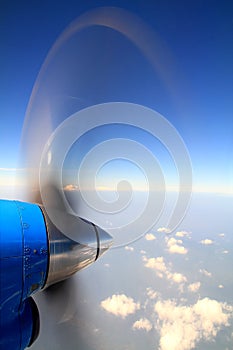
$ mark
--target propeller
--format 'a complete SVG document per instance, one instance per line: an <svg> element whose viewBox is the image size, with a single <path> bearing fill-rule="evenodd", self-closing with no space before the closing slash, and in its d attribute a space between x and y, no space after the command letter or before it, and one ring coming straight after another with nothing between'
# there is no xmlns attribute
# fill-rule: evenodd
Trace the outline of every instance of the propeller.
<svg viewBox="0 0 233 350"><path fill-rule="evenodd" d="M130 157L124 157L124 165L116 163L115 171L107 172L101 183L101 171L109 162L109 152L119 149L124 151L132 146L135 137L144 141L146 132L148 136L150 129L143 130L139 123L133 129L133 121L143 120L141 107L132 108L127 104L126 109L130 116L131 123L120 113L115 104L109 115L110 126L105 122L100 126L101 114L95 114L95 106L120 101L146 105L163 95L166 82L167 56L160 42L138 18L121 9L111 8L99 8L83 15L69 25L55 42L44 61L32 91L26 113L20 148L20 166L21 190L17 189L16 197L23 200L38 203L42 206L46 218L55 235L55 240L69 240L85 246L97 237L97 254L92 255L93 261L108 249L111 243L110 233L117 247L133 241L145 233L141 225L145 220L135 220L135 215L139 216L137 206L133 206L132 212L126 211L137 195L140 203L155 203L153 209L150 204L149 214L143 217L153 221L146 228L154 226L153 216L155 212L159 218L164 202L164 192L157 188L159 182L164 190L164 180L158 165L149 169L149 173L154 175L154 180L149 177L155 197L144 198L141 189L141 176L137 177L131 167L124 167ZM92 332L95 327L93 314L97 312L101 280L105 275L100 261L97 265L75 275L67 281L62 282L35 296L41 314L42 326L40 339L33 345L33 349L46 348L51 341L51 334L56 334L53 338L53 348L64 349L69 344L70 349L98 349L97 339ZM143 153L146 147L137 150L136 168L143 173L141 160L149 159L148 163L152 164L151 158L144 158ZM81 227L93 222L96 236L87 237ZM92 164L97 164L93 150L102 155L102 164L95 169ZM163 120L161 116L155 115L159 122L165 125L163 136L172 130ZM153 67L162 79L162 83L154 82ZM99 204L101 201L111 209L106 213ZM128 220L129 224L126 230L122 230L121 223ZM111 145L107 142L113 139L122 140ZM123 169L123 180L116 177ZM124 128L119 127L117 120L125 123ZM121 143L123 138L130 140L127 144ZM138 222L138 227L132 226L131 222ZM80 185L80 170L83 166L82 176ZM111 192L114 182L119 182ZM96 305L91 304L89 300L94 300ZM142 65L145 69L141 75ZM105 147L98 148L99 143ZM79 253L74 249L74 254Z"/></svg>

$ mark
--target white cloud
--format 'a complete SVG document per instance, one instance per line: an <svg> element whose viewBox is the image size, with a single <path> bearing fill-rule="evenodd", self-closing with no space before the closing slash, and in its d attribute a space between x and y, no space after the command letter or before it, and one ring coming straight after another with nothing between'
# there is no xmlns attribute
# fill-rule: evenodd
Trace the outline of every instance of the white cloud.
<svg viewBox="0 0 233 350"><path fill-rule="evenodd" d="M196 344L201 340L207 341L211 340L215 337L222 326L228 326L229 319L232 315L232 310L225 304L205 297L204 299L198 300L196 304L189 306L177 305L176 301L169 300L163 301L159 301L155 304L154 309L158 316L158 321L156 327L160 335L160 350L190 350L196 348Z"/></svg>
<svg viewBox="0 0 233 350"><path fill-rule="evenodd" d="M218 287L219 289L223 289L225 287L221 284L219 284Z"/></svg>
<svg viewBox="0 0 233 350"><path fill-rule="evenodd" d="M155 234L149 233L145 235L145 239L148 241L151 241L156 239L157 238L153 235Z"/></svg>
<svg viewBox="0 0 233 350"><path fill-rule="evenodd" d="M204 245L212 245L214 243L213 240L209 239L203 239L205 240L201 240L200 243Z"/></svg>
<svg viewBox="0 0 233 350"><path fill-rule="evenodd" d="M184 231L177 231L176 234L177 237L182 237L180 238L185 237L186 237L190 235L190 232Z"/></svg>
<svg viewBox="0 0 233 350"><path fill-rule="evenodd" d="M166 266L165 262L163 257L152 258L148 258L144 257L143 256L144 266L151 269L155 271L157 276L160 278L166 278L166 279L178 284L182 283L187 281L186 277L183 274L175 272L171 272L169 267Z"/></svg>
<svg viewBox="0 0 233 350"><path fill-rule="evenodd" d="M225 237L225 234L224 233L220 233L219 236L219 237L223 237L221 238Z"/></svg>
<svg viewBox="0 0 233 350"><path fill-rule="evenodd" d="M153 328L152 324L151 323L148 319L144 318L142 318L134 323L132 328L135 330L136 329L140 330L144 330L148 332Z"/></svg>
<svg viewBox="0 0 233 350"><path fill-rule="evenodd" d="M133 314L138 310L140 309L140 303L136 303L133 299L123 294L121 294L115 295L115 294L110 297L106 299L101 302L101 307L106 311L120 317L124 318L131 314Z"/></svg>
<svg viewBox="0 0 233 350"><path fill-rule="evenodd" d="M208 277L212 277L212 276L211 272L208 271L204 269L200 269L199 272L205 276Z"/></svg>
<svg viewBox="0 0 233 350"><path fill-rule="evenodd" d="M125 246L125 250L133 252L131 251L134 251L134 248L130 246Z"/></svg>
<svg viewBox="0 0 233 350"><path fill-rule="evenodd" d="M169 238L166 238L167 246L170 247L175 244L181 244L184 242L182 240L178 240L173 237Z"/></svg>
<svg viewBox="0 0 233 350"><path fill-rule="evenodd" d="M69 184L64 187L64 191L77 191L78 190L78 186L71 184Z"/></svg>
<svg viewBox="0 0 233 350"><path fill-rule="evenodd" d="M201 285L201 283L200 282L196 282L194 283L193 283L188 286L188 290L191 292L195 292L194 293L198 291Z"/></svg>
<svg viewBox="0 0 233 350"><path fill-rule="evenodd" d="M172 253L183 254L183 255L187 254L188 250L183 246L182 245L182 240L178 240L172 237L166 240L168 249L169 252Z"/></svg>
<svg viewBox="0 0 233 350"><path fill-rule="evenodd" d="M157 229L157 232L163 233L167 233L167 234L171 232L172 231L168 228L164 227L161 227Z"/></svg>
<svg viewBox="0 0 233 350"><path fill-rule="evenodd" d="M174 245L169 248L169 252L171 253L182 254L184 255L187 254L188 250L185 247L181 246L174 244L176 245Z"/></svg>
<svg viewBox="0 0 233 350"><path fill-rule="evenodd" d="M163 257L151 258L149 258L143 257L143 261L145 262L144 266L148 268L153 269L157 274L157 272L162 273L166 273L167 269L165 264L164 259ZM161 276L160 274L159 277ZM163 275L162 276L163 278Z"/></svg>
<svg viewBox="0 0 233 350"><path fill-rule="evenodd" d="M228 254L230 252L228 250L224 250L223 253L224 254Z"/></svg>
<svg viewBox="0 0 233 350"><path fill-rule="evenodd" d="M168 279L173 281L174 282L179 284L187 281L186 277L183 274L175 272L176 273L171 273L169 272L168 271L167 276Z"/></svg>
<svg viewBox="0 0 233 350"><path fill-rule="evenodd" d="M147 291L147 295L149 298L149 299L153 300L157 298L158 296L158 292L154 291L151 287L149 287L145 290Z"/></svg>

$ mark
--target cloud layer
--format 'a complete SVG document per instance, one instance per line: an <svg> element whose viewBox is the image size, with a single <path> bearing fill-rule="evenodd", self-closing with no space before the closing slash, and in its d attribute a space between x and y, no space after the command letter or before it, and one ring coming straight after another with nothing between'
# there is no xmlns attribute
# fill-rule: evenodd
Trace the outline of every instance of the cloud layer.
<svg viewBox="0 0 233 350"><path fill-rule="evenodd" d="M229 321L233 316L233 306L227 304L207 297L197 300L197 302L191 305L185 305L180 303L176 300L172 299L163 300L159 294L151 288L149 286L146 291L147 299L146 304L150 303L152 311L150 317L142 317L134 322L131 327L135 331L144 331L148 332L153 331L159 335L159 350L188 350L195 349L199 341L213 341L217 334L222 328L230 325ZM132 315L138 310L145 310L144 306L141 307L140 303L134 301L133 298L129 297L124 294L115 294L101 302L101 307L106 311L118 317L125 319L128 315ZM195 292L200 286L199 282L190 285Z"/></svg>
<svg viewBox="0 0 233 350"><path fill-rule="evenodd" d="M191 238L191 232L185 231L177 231L174 237L166 235L170 231L164 227L161 227L156 231L165 233L165 235L156 235L149 233L145 236L145 240L150 241L156 239L158 243L158 247L164 249L165 255L161 252L156 256L148 256L153 253L153 243L148 253L144 249L139 250L135 249L134 255L139 254L145 268L153 271L153 273L147 272L146 278L148 284L144 286L144 300L140 298L140 303L132 298L123 294L114 294L101 302L101 306L105 311L125 320L128 315L134 315L127 320L130 332L147 332L143 336L155 338L158 350L188 350L197 349L200 342L213 342L220 331L232 324L233 312L233 306L213 299L208 295L200 295L207 290L205 283L214 282L215 273L214 268L211 272L205 269L202 262L196 266L196 270L182 269L182 260L185 265L193 262L188 255L188 250L183 243L187 243ZM207 238L200 241L199 239L199 244L208 245L216 244L213 240ZM227 289L227 287L219 281L216 285L220 290ZM173 254L181 254L175 260L171 260ZM227 329L227 342L229 342L229 335L232 329ZM125 250L133 251L132 247L126 245ZM192 246L187 246L192 254ZM179 294L175 294L174 289L178 289ZM201 282L197 280L202 276ZM162 283L158 279L163 279ZM222 233L220 237L224 237Z"/></svg>
<svg viewBox="0 0 233 350"><path fill-rule="evenodd" d="M223 303L207 298L198 300L196 304L189 306L178 305L175 301L171 300L159 301L154 305L154 310L159 318L156 327L160 335L160 350L187 350L194 349L196 345L200 340L211 341L215 337L222 326L229 326L229 320L232 315L233 308Z"/></svg>

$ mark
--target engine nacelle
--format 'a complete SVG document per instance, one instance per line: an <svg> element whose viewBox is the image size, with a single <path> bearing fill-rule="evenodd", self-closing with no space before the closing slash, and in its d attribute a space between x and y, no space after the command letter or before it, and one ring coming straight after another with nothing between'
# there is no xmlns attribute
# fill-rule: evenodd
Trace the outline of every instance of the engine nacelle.
<svg viewBox="0 0 233 350"><path fill-rule="evenodd" d="M36 339L39 333L40 322L38 309L31 295L42 289L67 278L79 270L91 264L99 258L112 244L112 239L110 235L92 223L74 216L70 217L71 223L77 231L77 238L81 232L81 240L74 241L58 230L52 223L41 206L34 204L16 201L0 200L0 244L1 248L0 255L0 326L1 332L0 349L23 349L31 345Z"/></svg>

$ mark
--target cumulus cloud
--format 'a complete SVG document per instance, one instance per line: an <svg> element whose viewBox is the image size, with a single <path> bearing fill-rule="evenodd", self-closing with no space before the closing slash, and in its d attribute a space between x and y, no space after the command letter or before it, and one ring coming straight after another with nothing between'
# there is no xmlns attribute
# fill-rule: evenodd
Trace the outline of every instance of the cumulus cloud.
<svg viewBox="0 0 233 350"><path fill-rule="evenodd" d="M177 237L182 237L180 238L185 237L186 237L190 235L190 232L184 231L177 231L176 234Z"/></svg>
<svg viewBox="0 0 233 350"><path fill-rule="evenodd" d="M184 242L182 240L178 240L173 237L169 238L166 238L167 246L170 247L175 244L181 244Z"/></svg>
<svg viewBox="0 0 233 350"><path fill-rule="evenodd" d="M151 287L149 287L146 289L147 295L149 298L149 299L153 300L157 298L158 296L158 292L154 291Z"/></svg>
<svg viewBox="0 0 233 350"><path fill-rule="evenodd" d="M194 283L193 283L188 286L188 290L191 292L195 292L194 293L198 291L201 285L201 283L200 282L196 282Z"/></svg>
<svg viewBox="0 0 233 350"><path fill-rule="evenodd" d="M78 186L71 184L69 184L64 187L64 191L77 191L78 190Z"/></svg>
<svg viewBox="0 0 233 350"><path fill-rule="evenodd" d="M131 314L133 314L138 310L140 309L140 303L136 303L133 298L127 296L123 294L119 294L117 295L115 294L110 297L106 299L101 302L101 307L106 311L113 314L113 315L124 318Z"/></svg>
<svg viewBox="0 0 233 350"><path fill-rule="evenodd" d="M166 274L167 272L167 268L165 264L164 259L161 255L160 257L154 258L149 258L143 257L144 265L146 267L151 269L155 271L158 276L158 277L162 278L163 277L163 273Z"/></svg>
<svg viewBox="0 0 233 350"><path fill-rule="evenodd" d="M174 300L158 301L154 306L154 310L158 316L158 320L156 327L160 335L160 350L190 350L196 348L196 344L201 340L208 341L215 337L222 326L228 326L230 317L232 316L232 308L223 303L206 298L198 300L196 304L189 306L178 305Z"/></svg>
<svg viewBox="0 0 233 350"><path fill-rule="evenodd" d="M219 237L223 237L221 238L225 237L225 234L224 233L220 233L219 236Z"/></svg>
<svg viewBox="0 0 233 350"><path fill-rule="evenodd" d="M125 246L125 250L133 252L131 251L134 251L134 248L130 246Z"/></svg>
<svg viewBox="0 0 233 350"><path fill-rule="evenodd" d="M163 233L167 233L167 234L171 232L172 231L168 228L164 227L161 227L157 229L157 232Z"/></svg>
<svg viewBox="0 0 233 350"><path fill-rule="evenodd" d="M167 279L179 284L183 282L186 282L187 280L187 279L183 274L175 272L175 273L168 272L167 275Z"/></svg>
<svg viewBox="0 0 233 350"><path fill-rule="evenodd" d="M167 244L168 250L170 253L183 254L183 255L187 254L188 250L183 246L182 245L182 240L178 240L172 237L166 240Z"/></svg>
<svg viewBox="0 0 233 350"><path fill-rule="evenodd" d="M171 272L170 267L165 264L164 258L160 256L160 257L155 258L151 258L143 257L144 265L146 267L151 269L155 271L156 275L160 278L166 278L166 279L178 284L182 283L187 281L186 277L183 274L175 272Z"/></svg>
<svg viewBox="0 0 233 350"><path fill-rule="evenodd" d="M201 240L200 243L204 245L212 245L214 243L213 240L209 239L203 239L205 240Z"/></svg>
<svg viewBox="0 0 233 350"><path fill-rule="evenodd" d="M144 330L148 332L149 332L153 327L151 323L148 319L144 318L141 318L141 319L137 321L134 323L132 328L135 330L137 329L140 330Z"/></svg>
<svg viewBox="0 0 233 350"><path fill-rule="evenodd" d="M169 252L171 253L182 254L184 255L187 254L188 250L182 246L176 245L176 244L174 245L169 248Z"/></svg>
<svg viewBox="0 0 233 350"><path fill-rule="evenodd" d="M212 277L212 276L211 272L208 271L204 269L200 269L199 272L205 276L208 277Z"/></svg>
<svg viewBox="0 0 233 350"><path fill-rule="evenodd" d="M149 233L145 235L145 239L148 241L151 241L156 239L157 238L153 235L155 234Z"/></svg>

